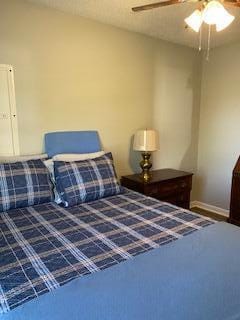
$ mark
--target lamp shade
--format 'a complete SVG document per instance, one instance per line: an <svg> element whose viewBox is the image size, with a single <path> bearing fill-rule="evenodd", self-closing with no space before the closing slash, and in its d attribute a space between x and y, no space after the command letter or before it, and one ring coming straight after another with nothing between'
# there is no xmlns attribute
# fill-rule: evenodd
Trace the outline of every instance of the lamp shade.
<svg viewBox="0 0 240 320"><path fill-rule="evenodd" d="M216 24L216 28L217 32L221 31L227 27L232 23L235 18L235 17L230 14L226 11L224 7L223 8L223 9L221 13L221 17Z"/></svg>
<svg viewBox="0 0 240 320"><path fill-rule="evenodd" d="M149 129L147 129L143 130L138 130L134 136L133 149L137 151L149 152L158 150L159 146L158 136L158 132L155 130Z"/></svg>
<svg viewBox="0 0 240 320"><path fill-rule="evenodd" d="M210 25L215 24L216 26L217 31L220 31L224 29L232 23L234 19L234 16L230 15L225 9L223 5L219 2L215 0L211 0L213 1L208 2L203 12L203 18L204 22Z"/></svg>
<svg viewBox="0 0 240 320"><path fill-rule="evenodd" d="M200 28L202 24L202 15L201 11L197 9L197 10L194 11L190 16L185 19L186 24L192 28L195 32L199 32Z"/></svg>

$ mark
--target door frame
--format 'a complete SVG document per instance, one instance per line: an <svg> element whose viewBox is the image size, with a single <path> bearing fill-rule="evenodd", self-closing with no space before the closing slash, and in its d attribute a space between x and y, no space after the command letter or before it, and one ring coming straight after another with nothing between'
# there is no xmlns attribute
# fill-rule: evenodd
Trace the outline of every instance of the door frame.
<svg viewBox="0 0 240 320"><path fill-rule="evenodd" d="M0 64L0 70L8 71L7 72L8 90L9 98L11 122L12 139L13 151L14 155L19 155L20 153L19 143L18 122L16 106L15 88L14 81L14 71L12 66L10 65L4 64Z"/></svg>

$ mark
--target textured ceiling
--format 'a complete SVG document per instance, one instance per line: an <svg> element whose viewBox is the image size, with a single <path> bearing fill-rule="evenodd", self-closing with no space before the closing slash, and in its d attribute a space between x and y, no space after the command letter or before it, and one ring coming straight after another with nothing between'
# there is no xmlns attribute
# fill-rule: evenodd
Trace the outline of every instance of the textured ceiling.
<svg viewBox="0 0 240 320"><path fill-rule="evenodd" d="M158 1L156 0L90 0L27 0L35 3L44 5L58 9L62 11L75 14L129 30L139 32L151 36L177 43L198 48L198 34L189 29L185 29L184 20L195 8L197 4L188 3L155 9L138 13L132 13L131 7ZM217 46L236 41L240 39L240 8L230 8L226 9L237 18L233 22L227 29L218 33L214 30L211 39L211 47ZM203 47L206 47L207 39L207 31L205 27L203 34Z"/></svg>

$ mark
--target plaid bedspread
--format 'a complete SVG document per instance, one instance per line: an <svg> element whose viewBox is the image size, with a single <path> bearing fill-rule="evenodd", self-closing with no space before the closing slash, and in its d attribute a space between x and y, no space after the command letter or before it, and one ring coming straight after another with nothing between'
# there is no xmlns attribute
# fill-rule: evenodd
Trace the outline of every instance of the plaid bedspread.
<svg viewBox="0 0 240 320"><path fill-rule="evenodd" d="M65 209L53 203L44 204L21 209L12 210L6 213L0 213L0 313L4 313L24 303L56 288L78 277L93 273L131 258L139 254L173 241L213 223L211 219L205 218L190 212L133 192L126 191L122 194Z"/></svg>

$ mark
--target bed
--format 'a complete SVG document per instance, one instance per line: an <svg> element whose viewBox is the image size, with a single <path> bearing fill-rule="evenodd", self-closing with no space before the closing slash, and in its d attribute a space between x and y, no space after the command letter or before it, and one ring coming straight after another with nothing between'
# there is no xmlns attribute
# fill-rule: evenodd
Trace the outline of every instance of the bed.
<svg viewBox="0 0 240 320"><path fill-rule="evenodd" d="M0 212L0 319L6 320L71 319L107 319L240 319L240 283L239 276L240 259L237 253L240 248L240 233L238 227L223 223L219 223L191 212L126 189L122 189L118 194L68 207L64 207L51 201L35 205ZM99 151L100 145L97 133L91 135L91 152ZM47 154L52 143L56 146L56 138L59 134L53 134L46 144ZM75 133L72 137L73 148L75 137L78 142L74 147L79 148L79 141L84 135ZM84 149L81 145L81 153L88 151L87 135L84 136ZM59 150L52 151L52 156L62 150L66 152L71 151L64 146Z"/></svg>

